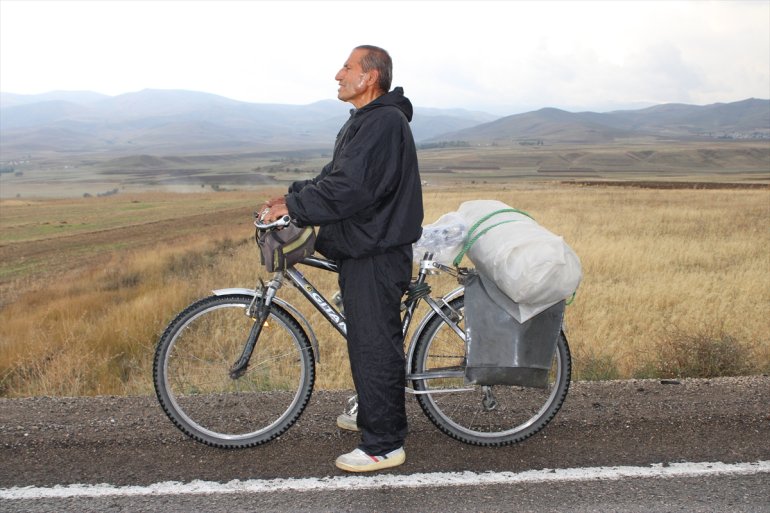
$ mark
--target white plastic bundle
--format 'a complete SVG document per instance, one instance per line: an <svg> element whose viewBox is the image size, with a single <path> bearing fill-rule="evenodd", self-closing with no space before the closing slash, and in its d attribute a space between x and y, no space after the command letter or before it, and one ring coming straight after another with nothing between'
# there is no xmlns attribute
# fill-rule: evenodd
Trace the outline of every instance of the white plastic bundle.
<svg viewBox="0 0 770 513"><path fill-rule="evenodd" d="M471 238L491 226L497 224L477 239L466 253L481 274L491 279L501 291L518 304L519 312L509 312L520 322L524 322L556 303L571 296L577 289L582 277L580 260L564 240L541 226L528 216L517 212L505 212L492 215L467 236ZM468 227L472 227L484 217L501 210L513 210L510 206L496 200L478 200L465 202L460 205L459 212Z"/></svg>

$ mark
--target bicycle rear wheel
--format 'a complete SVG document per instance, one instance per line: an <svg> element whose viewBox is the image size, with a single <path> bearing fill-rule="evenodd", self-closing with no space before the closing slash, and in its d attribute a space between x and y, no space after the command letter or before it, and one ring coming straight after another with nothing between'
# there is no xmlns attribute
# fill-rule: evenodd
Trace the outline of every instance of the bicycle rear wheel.
<svg viewBox="0 0 770 513"><path fill-rule="evenodd" d="M445 371L454 371L455 376L432 379L414 379L413 384L419 404L430 420L443 432L456 439L473 445L492 446L502 446L522 441L542 429L558 412L568 392L571 370L571 358L567 341L564 333L560 333L546 388L534 388L514 386L483 386L466 384L461 371L465 368L465 343L442 318L434 313L417 340L411 366L415 374ZM464 295L449 302L450 307L462 316L464 304ZM465 328L460 320L460 327Z"/></svg>
<svg viewBox="0 0 770 513"><path fill-rule="evenodd" d="M255 320L244 314L253 297L245 295L228 295L205 298L189 306L171 322L158 343L154 361L154 382L157 396L165 412L177 427L195 440L211 446L223 448L239 448L255 446L273 439L288 429L302 413L310 398L315 376L315 360L308 337L294 318L275 303L262 328L246 372L234 380L230 375L230 368L238 360Z"/></svg>

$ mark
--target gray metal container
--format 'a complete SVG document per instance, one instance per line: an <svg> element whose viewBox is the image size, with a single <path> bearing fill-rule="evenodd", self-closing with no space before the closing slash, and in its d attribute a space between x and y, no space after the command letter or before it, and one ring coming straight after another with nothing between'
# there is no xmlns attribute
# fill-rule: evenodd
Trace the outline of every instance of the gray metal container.
<svg viewBox="0 0 770 513"><path fill-rule="evenodd" d="M475 272L467 277L465 284L465 314L467 363L464 376L468 383L483 385L512 385L543 388L547 386L554 353L562 326L566 301L561 301L523 323L518 322L509 312L516 310L516 303L500 291L490 279Z"/></svg>

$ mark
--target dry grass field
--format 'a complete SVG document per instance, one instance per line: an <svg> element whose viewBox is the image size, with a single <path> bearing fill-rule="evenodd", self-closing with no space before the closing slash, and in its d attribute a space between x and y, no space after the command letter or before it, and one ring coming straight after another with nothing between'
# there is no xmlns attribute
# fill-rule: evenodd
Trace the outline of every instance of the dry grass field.
<svg viewBox="0 0 770 513"><path fill-rule="evenodd" d="M255 206L275 190L189 194L122 193L111 197L51 200L7 200L0 202L0 396L127 394L150 394L152 356L157 338L174 315L194 299L209 294L211 289L235 286L253 287L259 277L266 278L253 239L250 215ZM577 379L732 375L770 372L770 338L766 316L770 308L770 189L658 189L634 187L588 186L543 181L456 187L425 187L426 225L469 199L497 199L528 212L543 226L564 237L581 258L584 276L574 302L567 310L566 323ZM281 293L306 313L316 327L322 345L317 386L326 389L351 388L344 340L304 306L296 292L286 288ZM306 274L325 294L336 291L335 278L311 269ZM453 289L454 283L444 281L435 292Z"/></svg>

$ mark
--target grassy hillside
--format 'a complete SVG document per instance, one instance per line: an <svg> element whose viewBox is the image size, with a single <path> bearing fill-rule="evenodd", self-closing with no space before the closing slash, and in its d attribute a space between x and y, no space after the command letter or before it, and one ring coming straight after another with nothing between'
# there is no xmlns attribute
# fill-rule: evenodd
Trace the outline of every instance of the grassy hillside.
<svg viewBox="0 0 770 513"><path fill-rule="evenodd" d="M637 143L580 145L522 144L510 146L473 146L424 150L420 152L421 174L426 181L443 183L482 182L504 182L513 179L569 180L602 179L677 181L701 180L738 183L749 182L766 184L770 182L770 144L759 142L656 142L642 141Z"/></svg>

